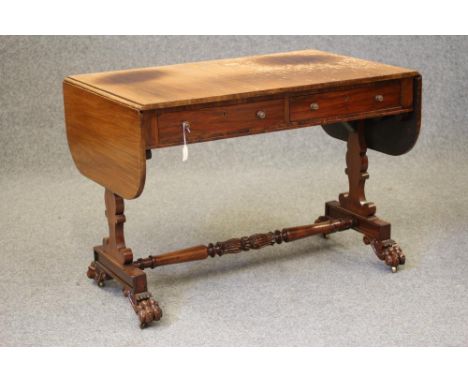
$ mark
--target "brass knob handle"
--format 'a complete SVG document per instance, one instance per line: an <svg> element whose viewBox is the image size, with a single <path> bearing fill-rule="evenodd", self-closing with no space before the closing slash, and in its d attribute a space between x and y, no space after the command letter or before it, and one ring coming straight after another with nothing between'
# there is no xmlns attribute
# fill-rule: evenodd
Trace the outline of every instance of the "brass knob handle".
<svg viewBox="0 0 468 382"><path fill-rule="evenodd" d="M258 119L265 119L266 117L266 113L264 111L260 110L258 111L257 111L256 115Z"/></svg>
<svg viewBox="0 0 468 382"><path fill-rule="evenodd" d="M310 110L314 111L319 110L319 104L317 103L311 103L309 107L310 107Z"/></svg>
<svg viewBox="0 0 468 382"><path fill-rule="evenodd" d="M379 102L383 102L384 98L383 95L376 95L375 98L376 101Z"/></svg>

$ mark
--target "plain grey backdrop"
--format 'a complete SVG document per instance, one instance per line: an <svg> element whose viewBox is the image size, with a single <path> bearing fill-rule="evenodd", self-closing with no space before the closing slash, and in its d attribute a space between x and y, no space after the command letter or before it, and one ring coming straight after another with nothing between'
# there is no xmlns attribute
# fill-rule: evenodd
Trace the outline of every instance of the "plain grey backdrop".
<svg viewBox="0 0 468 382"><path fill-rule="evenodd" d="M189 37L0 37L0 345L142 345L165 346L198 345L403 346L415 345L452 346L468 345L468 270L467 261L468 239L468 138L467 133L468 41L466 37L191 36ZM367 197L377 204L377 214L392 223L393 235L407 255L407 265L393 275L352 230L323 239L319 237L242 254L149 270L149 288L165 312L162 321L141 332L136 316L116 284L110 282L101 290L84 275L92 256L92 246L98 244L106 233L102 188L77 173L69 154L65 133L61 84L64 77L71 74L167 64L312 48L413 68L423 74L423 128L417 145L409 154L393 158L370 150ZM154 151L148 166L147 183L141 198L126 203L126 238L136 258L272 229L311 223L323 210L324 201L332 200L347 187L345 173L345 143L329 138L318 126L296 130L193 145L189 147L190 159L182 164L180 147Z"/></svg>

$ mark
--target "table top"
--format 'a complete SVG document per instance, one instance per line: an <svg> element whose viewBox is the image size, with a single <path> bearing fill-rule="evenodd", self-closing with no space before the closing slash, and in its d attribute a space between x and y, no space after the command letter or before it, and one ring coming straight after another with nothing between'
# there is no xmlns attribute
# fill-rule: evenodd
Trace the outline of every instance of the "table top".
<svg viewBox="0 0 468 382"><path fill-rule="evenodd" d="M67 77L65 81L132 108L140 110L147 110L231 100L239 100L255 97L301 91L312 91L329 87L360 84L385 80L410 77L417 75L417 71L370 61L314 50L304 50L291 52L200 62L87 74L74 75Z"/></svg>

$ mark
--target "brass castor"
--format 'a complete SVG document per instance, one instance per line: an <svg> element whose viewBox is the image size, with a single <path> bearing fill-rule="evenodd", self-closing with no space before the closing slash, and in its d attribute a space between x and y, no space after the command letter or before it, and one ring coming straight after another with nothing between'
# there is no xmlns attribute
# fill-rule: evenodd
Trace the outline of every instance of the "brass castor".
<svg viewBox="0 0 468 382"><path fill-rule="evenodd" d="M105 280L108 280L113 279L97 266L96 262L93 261L89 266L86 274L88 278L93 279L96 281L97 285L101 288L105 286Z"/></svg>

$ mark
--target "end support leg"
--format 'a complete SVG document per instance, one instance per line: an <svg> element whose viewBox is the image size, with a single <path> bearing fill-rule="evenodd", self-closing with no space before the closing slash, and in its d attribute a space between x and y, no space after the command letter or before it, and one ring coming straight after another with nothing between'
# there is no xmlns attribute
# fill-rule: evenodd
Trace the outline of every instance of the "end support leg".
<svg viewBox="0 0 468 382"><path fill-rule="evenodd" d="M365 121L359 121L354 129L350 126L348 137L346 160L347 167L345 171L347 175L349 184L349 191L345 193L340 194L339 202L330 202L326 203L325 217L319 217L319 219L354 217L356 224L351 228L363 234L364 243L370 245L379 259L384 261L395 273L398 269L398 266L405 263L405 256L397 243L391 239L391 228L390 224L378 218L375 214L376 208L374 204L366 200L365 193L365 183L369 176L367 171L368 165L368 159L366 153L367 149L365 137Z"/></svg>
<svg viewBox="0 0 468 382"><path fill-rule="evenodd" d="M147 326L153 321L158 321L162 316L162 312L159 306L147 289L147 279L144 271L133 265L133 254L130 248L126 248L124 236L124 225L125 221L124 208L124 199L106 189L105 196L106 212L109 228L109 236L103 239L103 245L94 248L94 260L88 268L87 276L97 282L98 286L103 287L105 280L115 279L122 286L124 294L129 300L133 308L139 319L140 325L143 328Z"/></svg>

